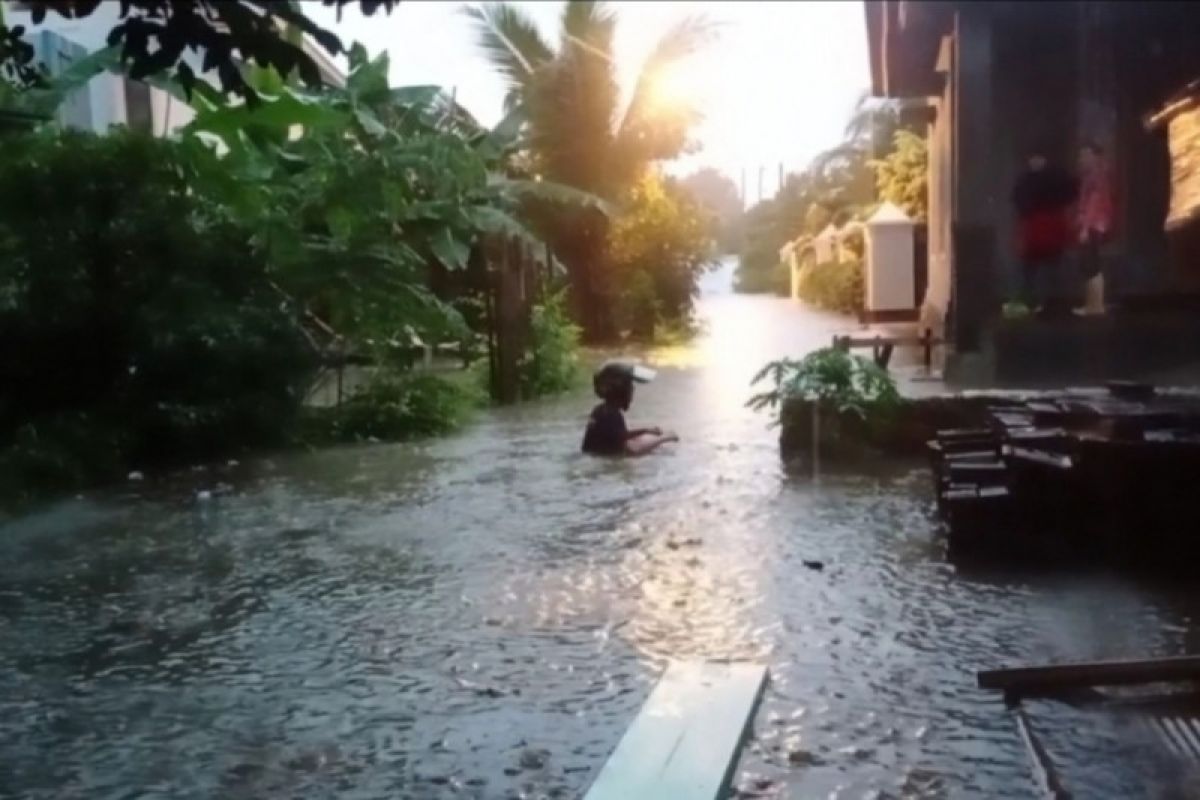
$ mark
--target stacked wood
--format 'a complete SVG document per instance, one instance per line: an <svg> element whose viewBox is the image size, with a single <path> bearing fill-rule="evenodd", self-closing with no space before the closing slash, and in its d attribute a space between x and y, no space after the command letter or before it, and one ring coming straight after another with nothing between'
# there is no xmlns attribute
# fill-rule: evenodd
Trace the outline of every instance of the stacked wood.
<svg viewBox="0 0 1200 800"><path fill-rule="evenodd" d="M1108 395L1062 393L990 410L986 427L939 431L929 445L939 512L949 533L952 552L1116 559L1160 558L1168 562L1188 552L1200 554L1200 504L1191 500L1196 476L1200 475L1200 403L1194 398L1160 397L1149 386L1122 383L1110 385Z"/></svg>

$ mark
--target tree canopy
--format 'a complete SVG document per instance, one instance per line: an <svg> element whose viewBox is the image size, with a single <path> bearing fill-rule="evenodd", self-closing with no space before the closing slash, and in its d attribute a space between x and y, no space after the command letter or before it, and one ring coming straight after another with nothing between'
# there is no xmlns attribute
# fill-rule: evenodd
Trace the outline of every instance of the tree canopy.
<svg viewBox="0 0 1200 800"><path fill-rule="evenodd" d="M299 2L270 2L266 0L119 0L119 19L108 35L108 44L121 47L120 58L132 78L138 79L170 71L189 93L198 76L184 55L189 51L201 59L201 73L214 72L223 90L254 101L258 96L246 80L241 66L250 64L272 68L285 79L295 73L310 87L322 83L319 68L295 32L308 35L333 56L346 52L338 36L309 19ZM37 81L33 48L22 45L23 27L0 28L0 70L6 78L25 84ZM40 25L51 12L68 19L88 18L103 5L99 0L32 0L26 4L34 24ZM323 5L336 7L340 16L343 7L356 3L367 16L381 9L389 13L399 0L321 0Z"/></svg>
<svg viewBox="0 0 1200 800"><path fill-rule="evenodd" d="M616 76L613 43L618 16L606 3L570 0L563 7L557 44L547 41L531 17L509 3L489 3L463 9L474 23L481 49L507 84L506 106L523 111L527 162L534 174L613 200L619 200L642 179L651 163L676 157L688 148L688 132L700 117L698 110L683 102L665 102L655 88L664 71L704 48L716 33L714 25L702 17L685 17L671 27L652 49L637 78L630 99L623 106ZM606 220L586 211L533 209L541 230L569 269L572 306L589 339L611 338L615 334L611 312L618 290L608 265L609 237Z"/></svg>

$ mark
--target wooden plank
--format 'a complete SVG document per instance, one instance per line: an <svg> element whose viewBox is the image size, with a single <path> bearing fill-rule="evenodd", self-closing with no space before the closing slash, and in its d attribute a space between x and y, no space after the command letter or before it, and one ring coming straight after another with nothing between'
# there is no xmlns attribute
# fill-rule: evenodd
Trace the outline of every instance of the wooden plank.
<svg viewBox="0 0 1200 800"><path fill-rule="evenodd" d="M1040 791L1041 796L1050 800L1067 800L1073 796L1066 788L1048 752L1037 737L1028 718L1023 709L1018 706L1013 711L1019 733L1032 761L1034 778Z"/></svg>
<svg viewBox="0 0 1200 800"><path fill-rule="evenodd" d="M1166 658L1100 662L1092 662L986 670L976 673L979 688L1003 690L1021 694L1076 687L1125 685L1200 680L1200 656L1180 656Z"/></svg>
<svg viewBox="0 0 1200 800"><path fill-rule="evenodd" d="M864 348L882 345L905 346L923 346L927 344L931 346L940 346L944 341L935 338L927 340L922 337L889 337L885 336L875 337L858 337L844 336L835 338L836 344L844 349L853 348Z"/></svg>
<svg viewBox="0 0 1200 800"><path fill-rule="evenodd" d="M676 662L668 668L585 796L585 800L657 800L662 797L683 800L714 800L726 796L767 679L766 666L749 664L714 664L698 662Z"/></svg>

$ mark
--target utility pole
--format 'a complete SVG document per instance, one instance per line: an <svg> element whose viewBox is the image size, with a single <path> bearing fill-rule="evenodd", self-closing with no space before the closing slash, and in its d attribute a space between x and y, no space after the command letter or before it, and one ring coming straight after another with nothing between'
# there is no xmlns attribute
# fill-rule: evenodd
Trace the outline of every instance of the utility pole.
<svg viewBox="0 0 1200 800"><path fill-rule="evenodd" d="M762 202L763 198L765 170L765 166L760 165L758 171L758 201Z"/></svg>
<svg viewBox="0 0 1200 800"><path fill-rule="evenodd" d="M782 193L784 185L784 166L782 161L780 161L778 167L778 172L777 195Z"/></svg>
<svg viewBox="0 0 1200 800"><path fill-rule="evenodd" d="M745 211L746 207L746 169L744 165L741 167L740 184L740 190L739 197L742 210Z"/></svg>

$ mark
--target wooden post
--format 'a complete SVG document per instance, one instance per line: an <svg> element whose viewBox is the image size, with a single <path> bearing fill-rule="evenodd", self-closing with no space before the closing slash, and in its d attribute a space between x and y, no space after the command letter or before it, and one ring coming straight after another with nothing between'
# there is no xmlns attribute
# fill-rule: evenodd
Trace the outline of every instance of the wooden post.
<svg viewBox="0 0 1200 800"><path fill-rule="evenodd" d="M819 479L819 471L820 459L819 455L820 441L820 401L819 397L812 400L812 435L813 445L812 449L813 465L813 476L814 480Z"/></svg>
<svg viewBox="0 0 1200 800"><path fill-rule="evenodd" d="M515 403L518 399L516 374L517 366L517 356L514 339L515 335L514 325L519 298L519 285L514 279L512 242L506 239L501 243L498 270L499 277L497 314L498 362L498 401L502 403Z"/></svg>
<svg viewBox="0 0 1200 800"><path fill-rule="evenodd" d="M1047 800L1069 800L1072 796L1063 783L1048 752L1035 734L1028 718L1021 706L1016 706L1013 712L1019 732L1033 763L1034 779L1038 786L1041 796Z"/></svg>
<svg viewBox="0 0 1200 800"><path fill-rule="evenodd" d="M485 305L484 310L487 341L489 392L492 400L498 402L500 398L499 379L499 340L498 331L499 323L497 314L499 278L499 251L494 240L488 238L481 246L483 260Z"/></svg>
<svg viewBox="0 0 1200 800"><path fill-rule="evenodd" d="M499 256L497 267L498 282L496 323L498 356L497 361L496 399L501 403L514 403L520 400L519 362L524 342L523 328L525 321L524 259L521 245L514 240L504 240L498 248Z"/></svg>

